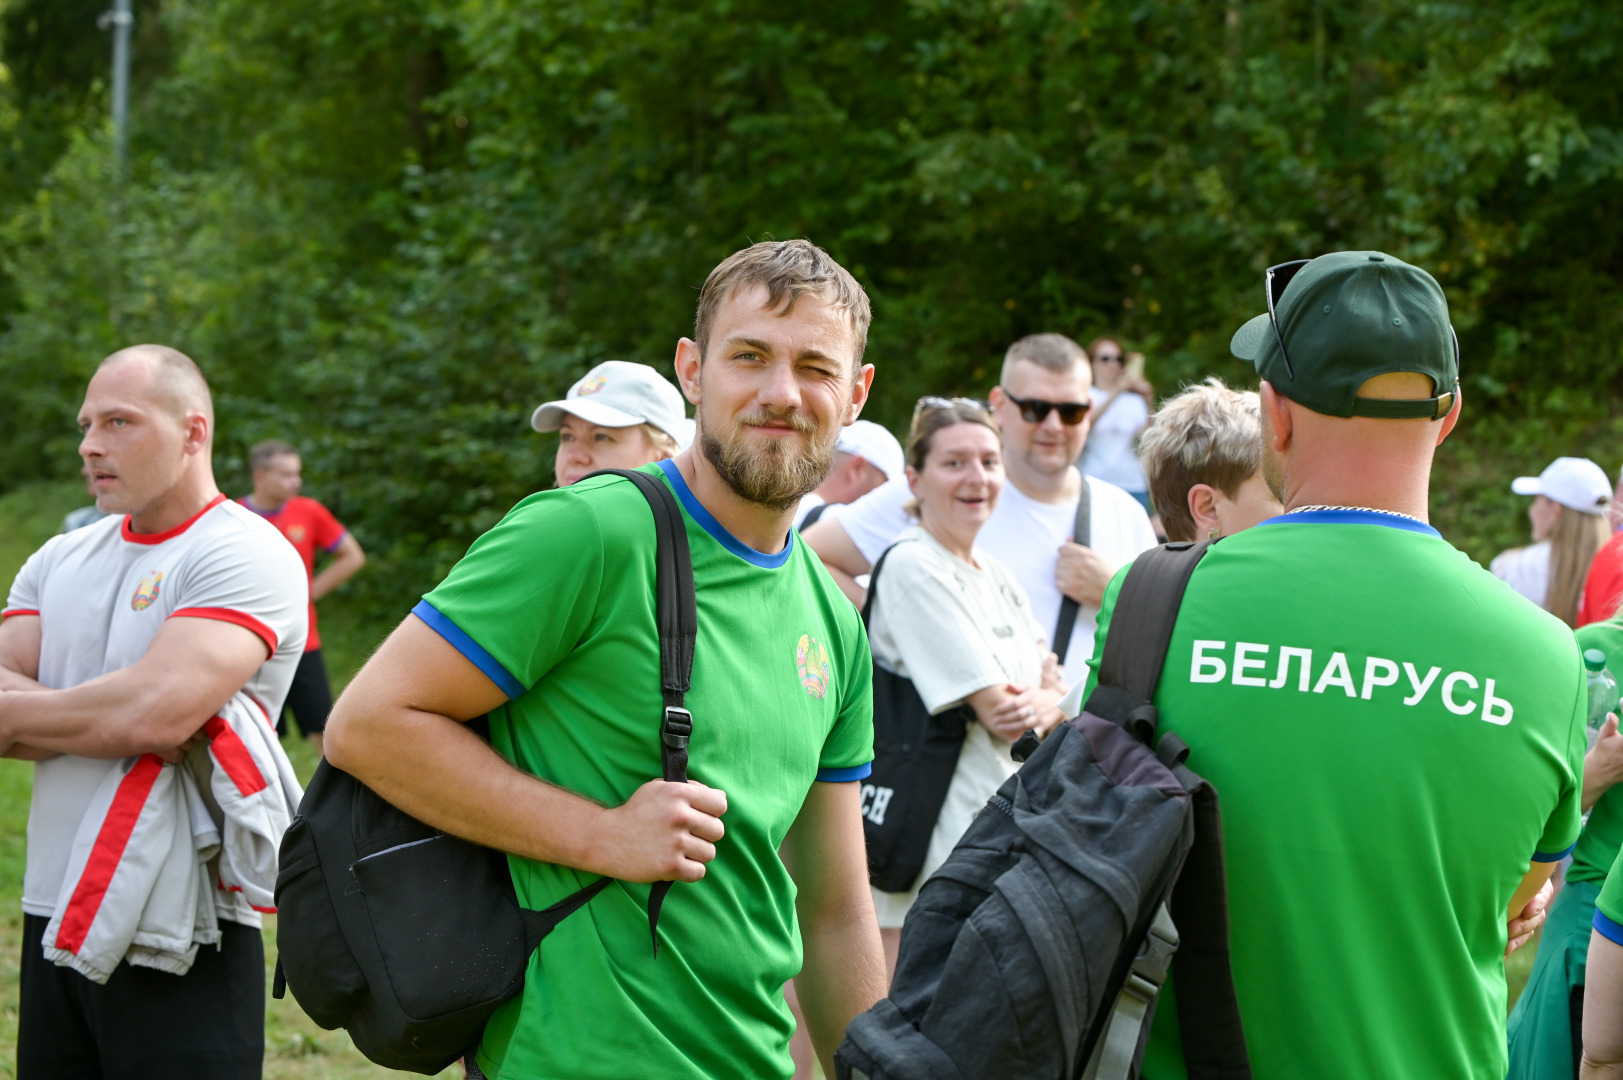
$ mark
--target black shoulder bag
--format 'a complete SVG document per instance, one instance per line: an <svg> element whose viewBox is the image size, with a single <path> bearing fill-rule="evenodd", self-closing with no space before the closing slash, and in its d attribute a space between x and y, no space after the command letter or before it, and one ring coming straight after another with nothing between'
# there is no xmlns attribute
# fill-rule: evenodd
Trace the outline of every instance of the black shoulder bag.
<svg viewBox="0 0 1623 1080"><path fill-rule="evenodd" d="M1060 666L1064 667L1080 606L1078 602L1063 594L1051 647L1058 657ZM1075 543L1085 546L1091 546L1091 493L1088 478L1078 470L1080 481L1080 494L1074 522L1072 536Z"/></svg>
<svg viewBox="0 0 1623 1080"><path fill-rule="evenodd" d="M874 758L870 777L862 784L861 800L871 885L884 892L907 892L916 884L926 859L930 838L946 797L968 727L976 718L973 708L961 704L932 717L912 681L873 664ZM870 621L883 565L895 546L886 551L872 571L862 614L865 627Z"/></svg>
<svg viewBox="0 0 1623 1080"><path fill-rule="evenodd" d="M506 854L444 833L398 810L356 779L322 760L281 845L276 889L278 958L273 996L289 987L300 1006L324 1029L346 1028L362 1053L381 1066L433 1075L477 1044L489 1014L520 992L530 956L548 933L611 883L604 877L539 912L519 906ZM692 718L684 706L694 656L697 626L696 601L686 530L680 510L666 485L645 473L602 469L632 481L650 504L657 533L656 582L663 710L659 732L664 780L684 783ZM647 908L656 957L658 914L672 882L654 883ZM470 723L488 737L487 720Z"/></svg>

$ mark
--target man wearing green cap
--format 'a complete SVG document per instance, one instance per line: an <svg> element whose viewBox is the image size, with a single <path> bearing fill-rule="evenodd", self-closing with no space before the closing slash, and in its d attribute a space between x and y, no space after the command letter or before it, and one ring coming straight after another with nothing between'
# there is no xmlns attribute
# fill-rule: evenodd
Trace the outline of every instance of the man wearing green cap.
<svg viewBox="0 0 1623 1080"><path fill-rule="evenodd" d="M1442 289L1428 273L1379 252L1342 252L1271 268L1265 278L1267 309L1233 336L1233 353L1254 363L1262 380L1264 474L1286 513L1214 544L1191 579L1156 696L1162 723L1192 746L1190 766L1212 781L1222 797L1235 985L1256 1078L1501 1079L1505 1072L1507 918L1522 911L1578 836L1586 690L1572 634L1446 543L1426 521L1431 458L1459 418L1458 353ZM1184 1076L1175 979L1164 992L1144 1062L1148 1080ZM1106 593L1094 655L1102 655L1122 574Z"/></svg>

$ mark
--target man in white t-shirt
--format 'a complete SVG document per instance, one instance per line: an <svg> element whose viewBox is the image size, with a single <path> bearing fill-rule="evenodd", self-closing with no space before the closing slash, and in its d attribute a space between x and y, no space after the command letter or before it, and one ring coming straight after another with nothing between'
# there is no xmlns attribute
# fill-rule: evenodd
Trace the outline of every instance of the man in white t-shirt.
<svg viewBox="0 0 1623 1080"><path fill-rule="evenodd" d="M48 541L20 570L0 617L0 748L8 756L36 762L28 827L18 1052L19 1078L259 1078L263 1063L264 961L259 915L237 891L214 889L220 947L203 947L184 976L122 961L104 984L46 960L45 947L72 952L119 892L108 887L129 857L154 857L124 849L145 796L135 783L173 765L222 710L245 708L268 719L278 715L303 649L307 617L307 579L297 554L271 525L217 491L210 459L214 422L208 386L190 359L172 349L147 344L109 355L91 380L79 416L82 457L104 520ZM78 884L64 897L71 852L104 783L123 774ZM43 941L54 912L61 921L51 941Z"/></svg>
<svg viewBox="0 0 1623 1080"><path fill-rule="evenodd" d="M824 482L815 490L802 498L795 516L794 527L800 531L813 524L829 506L851 503L888 481L905 480L905 463L901 445L890 431L871 421L859 419L843 428L836 443L834 464Z"/></svg>
<svg viewBox="0 0 1623 1080"><path fill-rule="evenodd" d="M1099 603L1112 576L1119 567L1158 543L1145 510L1132 495L1105 481L1089 476L1091 535L1088 546L1074 542L1074 526L1083 478L1074 465L1087 436L1091 372L1085 351L1071 339L1059 334L1035 334L1019 340L1007 349L999 385L990 391L991 410L1001 429L1007 482L997 507L976 542L1008 568L1028 594L1034 616L1052 640L1064 596L1080 604L1066 657L1062 657L1065 683L1075 685L1086 678ZM888 483L848 506L833 507L802 535L847 594L859 605L864 591L856 582L910 523L902 508L910 497L905 481Z"/></svg>

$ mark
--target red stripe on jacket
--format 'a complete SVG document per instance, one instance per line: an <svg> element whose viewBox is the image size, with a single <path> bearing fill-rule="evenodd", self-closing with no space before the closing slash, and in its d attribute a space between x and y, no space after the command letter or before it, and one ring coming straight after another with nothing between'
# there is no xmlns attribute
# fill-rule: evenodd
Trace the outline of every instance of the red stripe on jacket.
<svg viewBox="0 0 1623 1080"><path fill-rule="evenodd" d="M227 622L244 627L259 636L266 645L273 656L276 651L278 643L277 635L268 625L251 615L234 609L209 607L178 608L168 618L188 617L210 619Z"/></svg>
<svg viewBox="0 0 1623 1080"><path fill-rule="evenodd" d="M216 716L205 723L204 729L211 741L211 752L242 795L247 797L265 789L268 784L242 740L223 718Z"/></svg>
<svg viewBox="0 0 1623 1080"><path fill-rule="evenodd" d="M157 755L143 754L121 781L60 925L55 947L76 955L82 946L95 919L143 808L164 763Z"/></svg>

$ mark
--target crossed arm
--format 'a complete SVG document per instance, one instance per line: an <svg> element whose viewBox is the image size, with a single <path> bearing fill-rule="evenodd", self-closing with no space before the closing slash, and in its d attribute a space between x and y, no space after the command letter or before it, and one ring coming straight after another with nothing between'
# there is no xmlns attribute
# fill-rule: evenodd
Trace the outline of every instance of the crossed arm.
<svg viewBox="0 0 1623 1080"><path fill-rule="evenodd" d="M252 630L219 620L189 617L169 618L140 661L68 689L53 690L38 683L41 636L39 616L17 615L0 622L0 746L6 756L34 761L63 752L93 758L114 759L142 753L167 753L184 744L237 693L267 658L267 645Z"/></svg>

